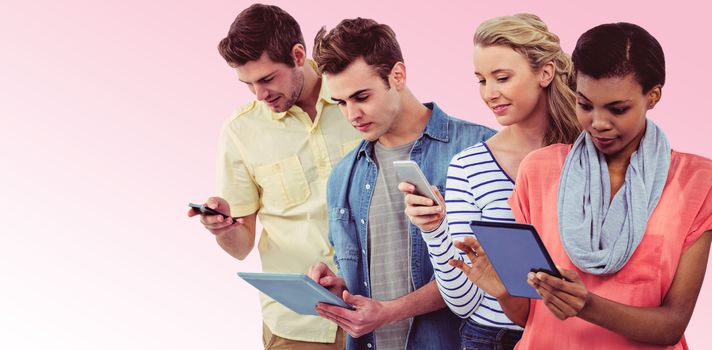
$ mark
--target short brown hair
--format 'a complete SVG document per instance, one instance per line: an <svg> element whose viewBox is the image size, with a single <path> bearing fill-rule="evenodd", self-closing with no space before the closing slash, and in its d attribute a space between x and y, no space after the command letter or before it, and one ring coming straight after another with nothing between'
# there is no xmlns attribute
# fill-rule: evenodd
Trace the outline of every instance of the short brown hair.
<svg viewBox="0 0 712 350"><path fill-rule="evenodd" d="M359 57L363 57L366 63L374 68L377 73L389 87L388 77L395 64L404 60L394 32L388 25L376 23L373 19L360 18L346 19L340 22L337 26L327 33L324 26L315 37L313 57L322 73L330 74L338 74Z"/></svg>
<svg viewBox="0 0 712 350"><path fill-rule="evenodd" d="M293 17L279 7L271 5L253 4L238 14L236 18L230 27L227 37L221 40L218 46L218 50L222 57L231 65L242 65L250 61L258 60L265 51L271 60L277 63L284 63L291 67L296 66L291 53L294 44L300 44L305 45L302 33L299 25Z"/></svg>

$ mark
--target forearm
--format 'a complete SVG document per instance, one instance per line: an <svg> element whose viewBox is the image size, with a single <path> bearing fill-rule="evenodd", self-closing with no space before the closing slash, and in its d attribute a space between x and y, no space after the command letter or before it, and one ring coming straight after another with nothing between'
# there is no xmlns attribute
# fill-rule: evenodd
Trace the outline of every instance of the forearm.
<svg viewBox="0 0 712 350"><path fill-rule="evenodd" d="M483 298L485 293L470 281L464 273L459 269L449 265L448 261L452 259L464 259L459 252L453 245L453 241L448 228L447 220L444 220L442 224L432 232L422 234L428 248L431 262L433 266L436 279L439 290L443 299L450 310L461 318L467 318L477 309Z"/></svg>
<svg viewBox="0 0 712 350"><path fill-rule="evenodd" d="M655 307L635 307L621 304L590 293L591 298L579 315L583 319L619 334L627 338L643 342L659 345L673 345L679 342L689 321L689 317L685 317L685 313L677 312L673 309L665 306Z"/></svg>
<svg viewBox="0 0 712 350"><path fill-rule="evenodd" d="M498 297L497 300L502 308L505 314L509 319L520 327L524 327L528 318L530 309L530 298L514 297L508 294L503 296Z"/></svg>
<svg viewBox="0 0 712 350"><path fill-rule="evenodd" d="M384 302L384 306L386 306L388 311L388 323L394 323L404 319L429 313L444 308L445 304L439 292L435 280L420 288L408 294L393 300Z"/></svg>
<svg viewBox="0 0 712 350"><path fill-rule="evenodd" d="M229 254L239 260L244 260L254 247L255 235L255 227L256 225L255 214L252 214L244 218L245 220L243 224L233 225L231 229L225 232L216 235L216 240L220 247Z"/></svg>

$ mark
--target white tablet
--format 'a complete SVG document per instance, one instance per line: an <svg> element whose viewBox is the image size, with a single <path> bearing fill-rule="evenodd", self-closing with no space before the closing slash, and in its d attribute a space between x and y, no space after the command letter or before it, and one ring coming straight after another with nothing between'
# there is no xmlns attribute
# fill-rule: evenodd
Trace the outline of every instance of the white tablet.
<svg viewBox="0 0 712 350"><path fill-rule="evenodd" d="M238 272L237 275L271 298L297 313L304 315L318 315L315 309L318 303L326 303L350 309L354 308L342 300L304 274L300 273L260 273Z"/></svg>

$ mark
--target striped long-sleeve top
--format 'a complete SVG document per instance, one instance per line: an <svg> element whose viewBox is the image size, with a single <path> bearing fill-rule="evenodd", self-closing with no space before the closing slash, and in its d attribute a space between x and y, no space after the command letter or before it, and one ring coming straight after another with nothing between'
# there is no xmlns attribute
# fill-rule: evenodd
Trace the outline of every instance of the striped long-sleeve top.
<svg viewBox="0 0 712 350"><path fill-rule="evenodd" d="M521 330L522 329L507 318L497 300L473 284L462 271L447 264L450 259L460 259L470 264L469 258L452 245L454 240L461 240L473 234L470 224L471 220L514 222L514 217L507 201L514 188L514 181L502 170L485 143L478 143L454 156L449 166L445 192L446 218L440 226L431 232L422 232L423 237L428 246L429 253L440 292L449 308L461 318L471 318L480 325Z"/></svg>

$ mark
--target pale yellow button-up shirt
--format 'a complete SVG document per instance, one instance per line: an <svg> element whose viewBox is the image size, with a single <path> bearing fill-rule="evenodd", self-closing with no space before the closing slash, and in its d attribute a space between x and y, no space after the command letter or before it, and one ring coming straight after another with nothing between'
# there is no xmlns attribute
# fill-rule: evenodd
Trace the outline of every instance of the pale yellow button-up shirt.
<svg viewBox="0 0 712 350"><path fill-rule="evenodd" d="M319 97L316 105L317 115L314 121L296 104L284 113L273 113L264 102L253 101L234 114L223 127L219 155L219 172L222 195L230 204L232 216L243 216L256 212L263 227L258 245L263 270L267 272L284 272L305 273L314 264L321 261L336 271L332 258L334 251L327 237L326 183L333 166L362 140L360 136L342 114L330 97L326 81L322 81ZM271 299L261 294L262 312L265 323L275 335L294 340L318 342L334 342L336 324L320 317L299 315Z"/></svg>

